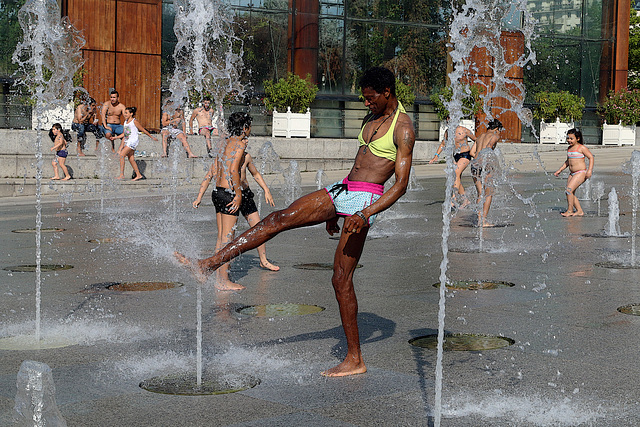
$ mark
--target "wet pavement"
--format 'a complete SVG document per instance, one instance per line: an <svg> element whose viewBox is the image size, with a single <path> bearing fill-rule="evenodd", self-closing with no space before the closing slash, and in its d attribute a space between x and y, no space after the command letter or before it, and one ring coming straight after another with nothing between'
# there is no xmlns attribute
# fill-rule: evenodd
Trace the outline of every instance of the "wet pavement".
<svg viewBox="0 0 640 427"><path fill-rule="evenodd" d="M321 226L284 232L267 244L267 257L282 268L278 273L260 269L256 251L249 251L231 264L231 279L247 287L239 293L216 292L211 281L201 287L171 257L174 249L192 256L211 256L216 238L215 213L209 199L196 211L189 206L199 183L181 187L173 195L171 188L107 192L101 201L95 193L51 196L43 202L43 227L56 230L42 234L42 263L74 267L42 273L42 337L65 340L72 345L38 350L0 349L0 425L11 425L18 369L24 359L45 362L52 368L58 407L69 426L268 426L301 425L309 426L432 425L436 351L411 345L410 340L437 332L438 286L442 256L443 165L416 166L416 183L396 205L381 215L372 230L355 276L362 347L368 373L348 378L323 378L320 372L337 364L347 351L330 280L331 270L297 268L296 264L331 264L336 243ZM563 218L565 181L542 172L530 155L507 158L507 179L497 190L489 219L502 227L477 229L473 207L455 210L448 247L448 278L452 281L495 281L515 284L487 289L451 289L446 293L446 333L504 336L514 344L494 350L448 351L444 353L443 426L634 426L640 423L637 350L640 333L640 317L619 312L618 307L640 302L639 270L602 268L595 264L605 261L628 262L632 238L595 237L608 223L606 194L615 186L620 199L620 230L631 233L631 178L620 171L619 152L596 151L596 172L592 180L605 182L605 196L601 201L583 200L586 217ZM202 323L202 363L204 376L253 377L260 381L255 387L227 395L181 396L152 393L138 386L153 377L195 373L197 364L198 318ZM30 198L0 198L1 268L35 264L35 233L12 231L35 228L35 209ZM7 348L4 338L33 333L35 313L35 273L0 270L2 283L0 348ZM304 304L325 308L300 312L286 308L259 317L241 310L247 306ZM173 287L142 286L141 292L114 283L169 282ZM561 164L561 152L543 160L552 172ZM473 195L471 179L466 171L462 182ZM284 199L274 190L278 204ZM325 185L335 180L332 172ZM239 220L240 232L247 222Z"/></svg>

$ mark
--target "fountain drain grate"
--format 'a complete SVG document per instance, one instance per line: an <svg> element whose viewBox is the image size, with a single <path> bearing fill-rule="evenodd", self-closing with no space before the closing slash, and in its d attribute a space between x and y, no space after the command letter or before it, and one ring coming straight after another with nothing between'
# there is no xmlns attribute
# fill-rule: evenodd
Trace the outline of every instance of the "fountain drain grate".
<svg viewBox="0 0 640 427"><path fill-rule="evenodd" d="M134 291L151 291L164 290L183 286L183 283L173 282L151 281L145 281L141 282L125 282L119 283L117 282L105 287L107 289L117 291L127 291L125 292Z"/></svg>
<svg viewBox="0 0 640 427"><path fill-rule="evenodd" d="M101 238L99 239L91 239L87 241L90 243L97 243L101 244L112 243L119 243L124 242L127 240L123 238Z"/></svg>
<svg viewBox="0 0 640 427"><path fill-rule="evenodd" d="M41 231L41 233L62 232L66 231L66 229L62 228L43 228L39 231ZM17 233L35 233L37 229L33 228L28 228L30 229L22 229L12 230L12 232Z"/></svg>
<svg viewBox="0 0 640 427"><path fill-rule="evenodd" d="M640 264L636 264L634 265L626 263L611 261L607 261L603 262L599 262L595 264L595 266L603 268L618 269L640 269Z"/></svg>
<svg viewBox="0 0 640 427"><path fill-rule="evenodd" d="M51 264L41 264L40 268L42 272L56 271L63 270L68 270L73 268L73 265ZM36 265L34 264L32 265L22 265L5 267L4 270L15 272L36 272Z"/></svg>
<svg viewBox="0 0 640 427"><path fill-rule="evenodd" d="M144 389L151 392L163 394L193 396L208 395L216 395L234 393L248 389L260 384L260 380L249 375L229 375L219 376L203 375L200 387L197 384L197 379L195 374L188 373L188 374L157 377L142 381L138 386Z"/></svg>
<svg viewBox="0 0 640 427"><path fill-rule="evenodd" d="M262 317L285 317L303 315L314 314L325 310L325 308L315 305L297 304L284 303L286 304L278 304L256 305L242 307L236 310L237 313L249 316Z"/></svg>
<svg viewBox="0 0 640 427"><path fill-rule="evenodd" d="M443 349L446 351L480 351L496 349L507 347L515 343L515 340L505 337L476 334L456 334L445 334L444 338ZM436 334L419 337L409 340L409 343L414 346L433 350L437 350L437 344L438 336Z"/></svg>
<svg viewBox="0 0 640 427"><path fill-rule="evenodd" d="M621 313L631 315L640 316L640 303L635 303L637 304L631 304L619 307L616 309Z"/></svg>
<svg viewBox="0 0 640 427"><path fill-rule="evenodd" d="M294 268L306 270L333 270L334 265L331 263L305 263L301 264L297 264L293 266ZM362 268L362 264L358 264L355 268Z"/></svg>
<svg viewBox="0 0 640 427"><path fill-rule="evenodd" d="M502 281L494 281L472 280L467 281L448 281L446 285L447 289L472 290L491 290L501 288L515 287L514 283ZM440 281L432 286L439 288L440 286Z"/></svg>

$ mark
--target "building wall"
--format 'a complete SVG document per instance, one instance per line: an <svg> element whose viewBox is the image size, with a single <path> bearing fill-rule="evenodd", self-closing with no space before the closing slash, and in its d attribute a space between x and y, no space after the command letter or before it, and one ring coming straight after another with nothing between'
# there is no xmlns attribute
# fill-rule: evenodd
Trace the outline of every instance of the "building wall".
<svg viewBox="0 0 640 427"><path fill-rule="evenodd" d="M162 3L158 0L65 0L63 10L77 29L81 30L86 40L86 45L82 48L85 65L84 87L99 104L109 99L109 89L114 88L119 92L121 101L124 105L138 107L137 119L146 129L155 130L160 128L161 56Z"/></svg>

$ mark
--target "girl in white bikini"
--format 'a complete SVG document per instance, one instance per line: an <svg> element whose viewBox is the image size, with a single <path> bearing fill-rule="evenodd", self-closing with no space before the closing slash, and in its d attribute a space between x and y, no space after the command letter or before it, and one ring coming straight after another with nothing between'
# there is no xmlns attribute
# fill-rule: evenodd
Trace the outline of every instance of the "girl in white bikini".
<svg viewBox="0 0 640 427"><path fill-rule="evenodd" d="M567 131L567 141L569 145L567 152L567 159L563 164L561 168L553 174L557 177L565 168L569 168L570 173L565 191L568 204L567 210L560 215L567 217L574 216L583 216L584 212L575 194L576 189L583 183L592 176L594 164L594 156L587 147L583 145L583 140L582 133L578 130L574 128ZM586 157L589 161L588 169L585 160Z"/></svg>
<svg viewBox="0 0 640 427"><path fill-rule="evenodd" d="M157 138L153 137L146 129L135 120L136 107L126 107L123 113L125 120L123 134L116 136L115 139L123 138L124 146L117 152L120 156L120 174L116 179L124 179L125 157L127 157L135 173L134 181L136 181L144 178L139 169L134 159L134 153L139 141L139 135L140 131L151 137L154 141L158 141Z"/></svg>

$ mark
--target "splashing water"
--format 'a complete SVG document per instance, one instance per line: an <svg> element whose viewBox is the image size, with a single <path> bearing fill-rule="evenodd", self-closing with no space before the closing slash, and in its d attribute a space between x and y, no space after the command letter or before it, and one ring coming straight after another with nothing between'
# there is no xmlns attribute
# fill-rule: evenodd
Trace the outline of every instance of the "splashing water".
<svg viewBox="0 0 640 427"><path fill-rule="evenodd" d="M284 172L284 186L282 190L284 194L285 206L288 206L300 197L301 193L301 176L298 164L296 160L291 160L288 168Z"/></svg>
<svg viewBox="0 0 640 427"><path fill-rule="evenodd" d="M326 174L325 174L323 169L318 169L315 179L316 185L316 189L319 190L321 189L325 186L324 182L326 181Z"/></svg>
<svg viewBox="0 0 640 427"><path fill-rule="evenodd" d="M500 0L469 0L454 12L450 34L451 57L454 64L453 70L449 74L453 95L452 100L444 103L450 113L449 128L454 129L463 117L462 100L469 90L462 85L465 78L472 84L477 84L485 87L484 111L489 119L493 118L492 108L499 112L509 110L515 112L523 124L531 128L532 112L523 106L525 92L523 83L507 77L509 71L516 67L524 68L529 63L536 63L535 54L530 46L533 38L534 20L528 11L526 0L507 2ZM440 267L440 283L447 283L448 244L451 216L451 197L455 172L453 160L454 134L450 132L445 148L447 163L446 195L442 210L443 214L442 248L443 258ZM442 367L446 286L440 286L439 318L434 411L434 422L436 427L440 425L442 406ZM508 61L504 58L506 53L500 42L501 33L507 26L513 28L515 20L521 17L522 27L518 30L523 34L524 50L515 60ZM473 79L465 73L477 66L471 63L472 52L474 48L485 48L487 53L496 60L488 64L494 73L489 86L479 78ZM500 99L499 105L507 105L501 108L493 106L495 99Z"/></svg>
<svg viewBox="0 0 640 427"><path fill-rule="evenodd" d="M629 161L624 165L623 170L626 173L630 174L632 177L632 228L631 235L632 239L631 246L631 265L636 266L636 237L637 221L638 199L640 175L640 151L634 150Z"/></svg>
<svg viewBox="0 0 640 427"><path fill-rule="evenodd" d="M232 26L233 18L227 7L220 0L174 0L175 13L174 30L177 40L173 56L175 69L170 82L171 96L164 107L170 114L179 106L183 106L189 99L189 92L194 90L199 97L208 93L212 96L214 105L221 110L225 96L229 94L238 97L243 97L245 90L241 83L240 74L243 67L242 54L242 40L235 36ZM198 341L197 364L197 383L200 387L202 375L201 330L201 302L200 297L197 302L197 331ZM219 129L223 128L221 113L216 124ZM219 157L222 152L220 151L214 154ZM175 196L171 203L175 204ZM229 171L224 171L229 177Z"/></svg>
<svg viewBox="0 0 640 427"><path fill-rule="evenodd" d="M600 216L601 209L601 200L605 193L605 185L603 181L595 181L592 186L591 197L592 201L597 202L597 216Z"/></svg>
<svg viewBox="0 0 640 427"><path fill-rule="evenodd" d="M18 13L18 19L23 32L23 40L18 43L11 60L19 66L17 83L26 86L32 93L32 98L35 103L35 112L37 119L36 160L36 324L35 340L40 341L41 267L41 229L42 225L41 202L41 189L43 169L42 148L42 118L45 107L49 108L66 105L71 98L74 89L72 81L74 74L82 64L81 48L85 42L79 35L78 31L71 25L67 18L60 19L60 11L56 0L27 0Z"/></svg>
<svg viewBox="0 0 640 427"><path fill-rule="evenodd" d="M225 95L231 93L241 97L245 91L244 87L240 82L240 73L243 67L242 54L242 40L235 36L232 28L233 18L223 2L215 0L174 0L175 13L174 30L177 40L173 56L175 64L175 70L170 82L171 99L175 105L182 105L189 99L189 91L193 88L198 94L211 93L215 106L222 106Z"/></svg>
<svg viewBox="0 0 640 427"><path fill-rule="evenodd" d="M605 235L610 236L620 236L621 234L619 223L619 203L617 193L613 186L608 197L608 225L606 230L605 228Z"/></svg>

